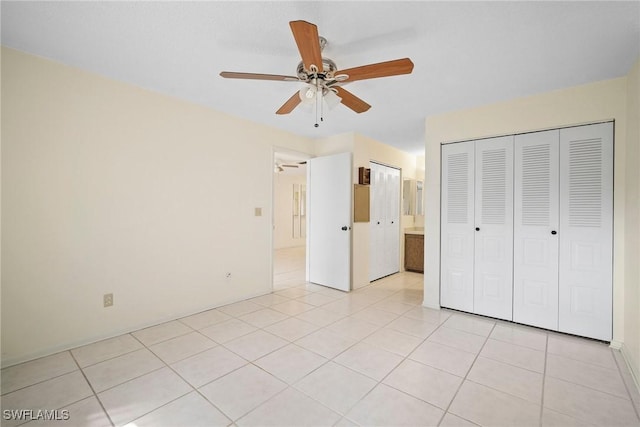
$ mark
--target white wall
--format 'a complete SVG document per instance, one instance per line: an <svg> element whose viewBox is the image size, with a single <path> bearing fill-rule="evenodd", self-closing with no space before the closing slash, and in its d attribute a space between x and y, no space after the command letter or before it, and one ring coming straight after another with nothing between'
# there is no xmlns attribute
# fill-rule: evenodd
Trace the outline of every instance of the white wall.
<svg viewBox="0 0 640 427"><path fill-rule="evenodd" d="M623 352L630 366L638 384L640 379L640 171L639 167L640 163L640 59L627 76L627 136L626 169L625 233L624 237L625 249L625 288L624 299L625 331Z"/></svg>
<svg viewBox="0 0 640 427"><path fill-rule="evenodd" d="M273 145L308 153L313 149L310 140L2 47L2 311L2 362L4 366L14 363L270 291L271 287ZM106 309L101 306L104 293L114 293L115 306ZM254 216L254 207L262 207L263 217Z"/></svg>
<svg viewBox="0 0 640 427"><path fill-rule="evenodd" d="M285 173L274 173L274 248L277 249L304 246L307 238L300 237L300 233L296 234L298 237L294 239L293 230L294 223L293 212L293 190L294 184L301 185L306 184L306 173L292 175Z"/></svg>
<svg viewBox="0 0 640 427"><path fill-rule="evenodd" d="M615 119L614 224L614 320L613 340L619 345L625 336L624 323L625 288L625 211L626 165L625 159L627 146L626 81L624 77L489 105L430 117L426 119L426 128L425 243L425 294L424 306L439 307L440 213L440 143L554 128L563 126Z"/></svg>

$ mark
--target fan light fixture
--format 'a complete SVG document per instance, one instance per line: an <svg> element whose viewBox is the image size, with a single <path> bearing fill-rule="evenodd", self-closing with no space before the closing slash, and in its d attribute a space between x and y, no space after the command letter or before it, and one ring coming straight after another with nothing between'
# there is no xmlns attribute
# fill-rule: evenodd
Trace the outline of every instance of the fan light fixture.
<svg viewBox="0 0 640 427"><path fill-rule="evenodd" d="M321 111L325 103L329 110L333 110L336 106L340 104L342 100L337 94L336 89L328 87L324 84L319 85L317 81L310 83L299 90L298 95L303 105L316 106L316 113L318 109ZM323 121L322 112L320 121ZM316 128L318 126L316 120Z"/></svg>
<svg viewBox="0 0 640 427"><path fill-rule="evenodd" d="M330 110L332 110L338 105L341 103L342 99L336 94L335 89L328 89L323 98L327 105Z"/></svg>
<svg viewBox="0 0 640 427"><path fill-rule="evenodd" d="M302 102L306 104L310 104L314 102L316 96L317 90L315 86L311 85L308 85L304 87L299 91L299 95Z"/></svg>

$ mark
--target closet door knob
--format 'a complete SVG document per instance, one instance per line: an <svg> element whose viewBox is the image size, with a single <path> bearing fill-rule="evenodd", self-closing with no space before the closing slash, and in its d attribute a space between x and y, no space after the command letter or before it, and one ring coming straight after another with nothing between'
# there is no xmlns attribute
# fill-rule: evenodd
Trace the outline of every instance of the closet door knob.
<svg viewBox="0 0 640 427"><path fill-rule="evenodd" d="M480 231L480 228L478 227L475 228L476 231Z"/></svg>
<svg viewBox="0 0 640 427"><path fill-rule="evenodd" d="M377 223L379 226L380 222L380 221L378 221Z"/></svg>
<svg viewBox="0 0 640 427"><path fill-rule="evenodd" d="M346 231L348 230L348 227L347 226L343 226L342 228L341 226L341 230Z"/></svg>
<svg viewBox="0 0 640 427"><path fill-rule="evenodd" d="M552 231L551 232L552 235L556 235L557 233L558 232L554 230Z"/></svg>
<svg viewBox="0 0 640 427"><path fill-rule="evenodd" d="M391 221L391 224L394 224L394 221Z"/></svg>

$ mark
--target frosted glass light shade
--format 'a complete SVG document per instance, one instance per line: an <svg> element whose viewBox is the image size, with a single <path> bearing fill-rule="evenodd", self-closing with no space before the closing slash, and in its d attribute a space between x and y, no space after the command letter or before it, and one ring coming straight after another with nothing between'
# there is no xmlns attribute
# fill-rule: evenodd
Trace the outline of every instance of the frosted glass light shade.
<svg viewBox="0 0 640 427"><path fill-rule="evenodd" d="M330 90L329 89L325 95L324 94L324 99L327 105L330 110L334 109L337 105L341 103L341 99L334 91Z"/></svg>
<svg viewBox="0 0 640 427"><path fill-rule="evenodd" d="M315 86L310 85L303 88L299 91L299 96L303 104L304 103L309 104L309 103L313 103L315 99L317 90Z"/></svg>

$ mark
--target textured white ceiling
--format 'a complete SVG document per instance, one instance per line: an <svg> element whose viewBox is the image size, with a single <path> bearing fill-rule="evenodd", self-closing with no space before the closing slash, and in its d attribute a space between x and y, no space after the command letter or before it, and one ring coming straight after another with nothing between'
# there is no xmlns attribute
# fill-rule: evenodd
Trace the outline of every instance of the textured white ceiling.
<svg viewBox="0 0 640 427"><path fill-rule="evenodd" d="M1 2L1 44L130 83L303 135L317 138L352 130L413 153L424 152L424 119L428 116L449 111L625 75L640 54L640 2L389 2L319 2ZM293 75L300 58L287 22L300 19L315 23L329 43L323 54L335 61L340 69L410 56L416 66L412 75L353 82L347 88L373 106L369 111L358 115L342 105L326 113L320 128L314 128L315 113L300 107L290 115L276 116L275 112L301 85L296 82L229 80L217 76L222 70Z"/></svg>

